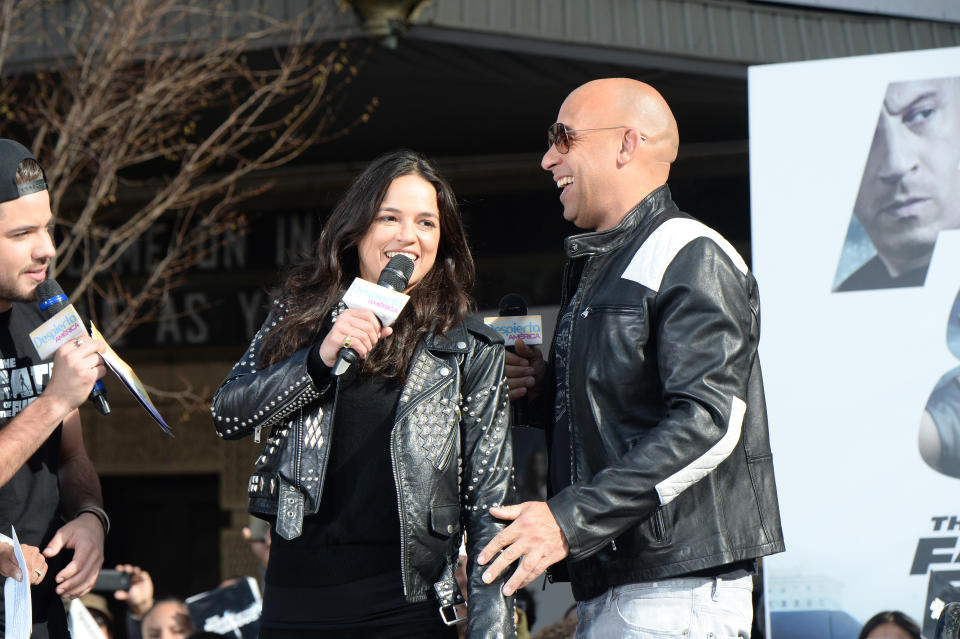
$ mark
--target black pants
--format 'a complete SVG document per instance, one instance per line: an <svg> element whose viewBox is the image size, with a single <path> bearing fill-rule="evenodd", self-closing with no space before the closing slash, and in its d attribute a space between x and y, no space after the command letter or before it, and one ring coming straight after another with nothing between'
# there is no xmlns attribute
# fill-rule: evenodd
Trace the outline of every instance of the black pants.
<svg viewBox="0 0 960 639"><path fill-rule="evenodd" d="M401 624L382 626L370 626L341 630L278 629L264 628L260 630L259 639L456 639L458 635L455 627L449 627L443 624L439 619L434 623Z"/></svg>

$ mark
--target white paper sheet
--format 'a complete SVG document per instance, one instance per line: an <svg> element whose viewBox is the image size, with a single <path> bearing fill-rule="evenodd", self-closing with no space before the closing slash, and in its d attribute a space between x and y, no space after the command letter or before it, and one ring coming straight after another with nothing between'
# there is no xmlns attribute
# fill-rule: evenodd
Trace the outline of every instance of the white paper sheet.
<svg viewBox="0 0 960 639"><path fill-rule="evenodd" d="M5 639L28 639L32 632L32 609L29 572L14 528L11 526L11 538L5 538L0 541L12 543L22 576L21 582L11 578L6 578L4 586L5 614Z"/></svg>
<svg viewBox="0 0 960 639"><path fill-rule="evenodd" d="M106 639L105 635L89 611L78 598L71 601L68 610L68 629L72 639Z"/></svg>
<svg viewBox="0 0 960 639"><path fill-rule="evenodd" d="M173 437L171 429L164 420L153 403L145 387L129 365L107 344L106 351L101 355L107 367L114 372L124 385L164 432ZM93 337L106 343L106 340L91 321L91 332Z"/></svg>

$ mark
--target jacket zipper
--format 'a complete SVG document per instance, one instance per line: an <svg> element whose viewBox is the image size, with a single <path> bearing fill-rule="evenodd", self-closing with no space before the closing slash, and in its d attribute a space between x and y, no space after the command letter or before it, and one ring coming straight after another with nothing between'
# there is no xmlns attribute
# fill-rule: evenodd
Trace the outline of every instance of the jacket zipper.
<svg viewBox="0 0 960 639"><path fill-rule="evenodd" d="M402 504L402 498L400 486L400 478L396 453L396 435L391 437L390 451L394 474L395 488L397 499L400 526L401 540L401 571L403 592L406 598L408 594L407 581L407 566L405 514Z"/></svg>
<svg viewBox="0 0 960 639"><path fill-rule="evenodd" d="M295 483L297 489L300 490L302 483L301 478L303 469L302 464L303 438L303 409L301 406L297 411L296 426L294 435L297 443L296 448L296 459L295 466L296 470Z"/></svg>

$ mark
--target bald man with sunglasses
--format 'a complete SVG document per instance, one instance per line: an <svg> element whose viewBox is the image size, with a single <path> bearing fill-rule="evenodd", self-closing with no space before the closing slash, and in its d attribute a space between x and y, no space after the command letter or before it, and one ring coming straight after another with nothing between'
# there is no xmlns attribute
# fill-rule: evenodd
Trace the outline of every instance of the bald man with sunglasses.
<svg viewBox="0 0 960 639"><path fill-rule="evenodd" d="M628 79L590 81L569 94L548 132L549 147L541 162L559 188L564 218L586 232L567 238L560 313L548 364L537 349L520 344L506 362L511 399L528 396L535 414L542 414L550 455L549 500L489 509L493 516L511 522L479 554L487 582L518 562L504 588L506 595L529 583L549 567L555 578L569 577L578 605L578 639L637 636L690 637L750 637L752 617L752 580L757 558L784 550L772 464L757 346L759 335L759 301L756 283L743 259L722 236L676 208L666 182L680 143L676 121L664 98L650 85Z"/></svg>

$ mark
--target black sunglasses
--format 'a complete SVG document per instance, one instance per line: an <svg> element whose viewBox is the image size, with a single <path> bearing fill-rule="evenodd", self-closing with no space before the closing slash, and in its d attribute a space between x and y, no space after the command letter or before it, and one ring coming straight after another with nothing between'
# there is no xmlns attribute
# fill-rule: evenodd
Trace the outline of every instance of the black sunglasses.
<svg viewBox="0 0 960 639"><path fill-rule="evenodd" d="M562 123L558 122L551 125L548 129L547 135L548 141L548 147L554 145L561 154L567 154L572 142L570 134L576 134L590 131L609 130L627 128L625 125L595 128L573 129L568 128ZM646 135L640 134L641 141L646 141Z"/></svg>
<svg viewBox="0 0 960 639"><path fill-rule="evenodd" d="M570 149L570 133L582 133L585 131L606 131L612 129L625 129L625 126L606 126L593 129L568 129L566 124L562 122L554 122L547 130L547 146L556 146L559 153L567 153Z"/></svg>

